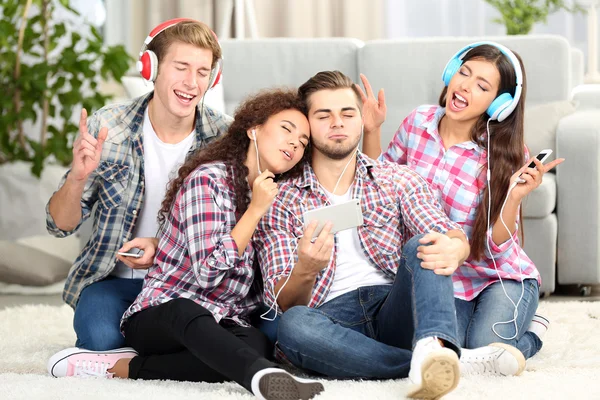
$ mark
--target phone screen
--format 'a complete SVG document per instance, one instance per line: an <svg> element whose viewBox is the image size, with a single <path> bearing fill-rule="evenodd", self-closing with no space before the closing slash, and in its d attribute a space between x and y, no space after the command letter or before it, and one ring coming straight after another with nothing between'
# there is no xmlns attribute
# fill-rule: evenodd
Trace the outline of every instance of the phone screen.
<svg viewBox="0 0 600 400"><path fill-rule="evenodd" d="M549 153L541 152L543 153L539 153L536 157L538 160L543 162L543 161L548 154ZM536 166L535 162L533 160L528 166L528 168L535 168Z"/></svg>

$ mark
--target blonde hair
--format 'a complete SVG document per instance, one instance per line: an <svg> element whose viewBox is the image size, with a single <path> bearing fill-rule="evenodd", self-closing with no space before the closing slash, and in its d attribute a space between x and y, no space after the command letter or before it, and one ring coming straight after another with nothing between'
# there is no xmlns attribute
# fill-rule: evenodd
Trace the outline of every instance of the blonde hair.
<svg viewBox="0 0 600 400"><path fill-rule="evenodd" d="M158 34L148 45L147 49L152 51L156 54L159 67L162 60L168 51L171 45L176 42L191 44L201 48L210 50L212 53L212 61L211 68L214 68L217 62L222 56L221 49L216 37L210 28L205 24L198 21L191 20L179 22L175 25L168 28Z"/></svg>

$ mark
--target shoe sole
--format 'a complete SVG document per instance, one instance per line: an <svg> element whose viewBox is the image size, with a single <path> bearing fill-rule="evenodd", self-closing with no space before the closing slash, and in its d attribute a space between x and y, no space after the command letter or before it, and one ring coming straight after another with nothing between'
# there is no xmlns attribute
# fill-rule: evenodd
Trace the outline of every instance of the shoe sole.
<svg viewBox="0 0 600 400"><path fill-rule="evenodd" d="M421 368L422 384L408 393L407 397L415 399L419 399L436 400L455 389L459 383L460 377L459 359L456 353L449 349L444 349L448 351L432 354L424 360Z"/></svg>
<svg viewBox="0 0 600 400"><path fill-rule="evenodd" d="M261 394L265 400L307 400L311 399L324 390L323 385L317 381L298 378L284 372L274 372L266 374L260 378L258 386Z"/></svg>
<svg viewBox="0 0 600 400"><path fill-rule="evenodd" d="M502 343L496 342L498 343L492 343L488 346L498 347L503 349L511 354L517 360L518 364L518 369L514 376L518 376L523 372L526 366L526 361L523 355L519 350L512 346ZM512 376L514 375L506 375L500 374L506 376Z"/></svg>
<svg viewBox="0 0 600 400"><path fill-rule="evenodd" d="M53 355L49 360L47 365L47 369L49 373L52 377L60 377L54 374L54 369L56 365L65 359L72 355L79 354L104 354L108 353L112 354L129 353L134 353L135 355L139 354L132 348L124 348L112 350L104 351L92 351L78 348L74 347L65 349Z"/></svg>

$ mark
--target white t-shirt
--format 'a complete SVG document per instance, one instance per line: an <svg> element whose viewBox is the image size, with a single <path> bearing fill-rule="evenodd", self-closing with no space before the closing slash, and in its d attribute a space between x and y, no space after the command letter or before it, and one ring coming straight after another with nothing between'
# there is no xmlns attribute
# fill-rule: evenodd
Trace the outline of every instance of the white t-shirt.
<svg viewBox="0 0 600 400"><path fill-rule="evenodd" d="M158 137L152 126L146 109L143 125L144 167L145 192L142 203L142 207L132 237L156 237L158 230L157 218L169 181L176 176L179 168L185 161L187 154L193 143L196 131L191 132L185 139L175 144L164 143ZM118 261L111 275L123 278L135 278L140 279L145 277L147 270L130 268L122 262Z"/></svg>
<svg viewBox="0 0 600 400"><path fill-rule="evenodd" d="M363 251L356 227L336 233L337 245L337 252L336 267L333 282L325 302L327 302L339 296L364 286L383 285L391 284L394 282L378 268L372 264ZM351 196L350 188L344 195L338 196L329 192L324 189L332 205L350 200Z"/></svg>

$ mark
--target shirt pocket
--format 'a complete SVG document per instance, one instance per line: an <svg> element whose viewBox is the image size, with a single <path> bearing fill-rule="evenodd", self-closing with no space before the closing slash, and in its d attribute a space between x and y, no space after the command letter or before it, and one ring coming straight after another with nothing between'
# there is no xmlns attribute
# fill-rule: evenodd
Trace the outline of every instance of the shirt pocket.
<svg viewBox="0 0 600 400"><path fill-rule="evenodd" d="M129 174L129 167L125 165L117 164L104 161L100 163L97 172L100 179L99 200L102 207L108 209L115 208L121 204L123 194L126 188Z"/></svg>
<svg viewBox="0 0 600 400"><path fill-rule="evenodd" d="M468 177L462 178L457 175L446 180L441 191L442 204L445 212L451 220L462 225L466 222L474 220L476 211L476 207L478 203L479 192L478 181L474 178Z"/></svg>
<svg viewBox="0 0 600 400"><path fill-rule="evenodd" d="M409 162L409 167L420 175L420 176L429 181L430 177L431 179L432 170L434 167L434 165L423 160L419 158L412 158Z"/></svg>
<svg viewBox="0 0 600 400"><path fill-rule="evenodd" d="M374 210L364 215L364 220L363 229L367 231L367 239L374 248L381 253L388 255L396 253L401 250L401 241L399 211L396 204L387 204L378 207Z"/></svg>

